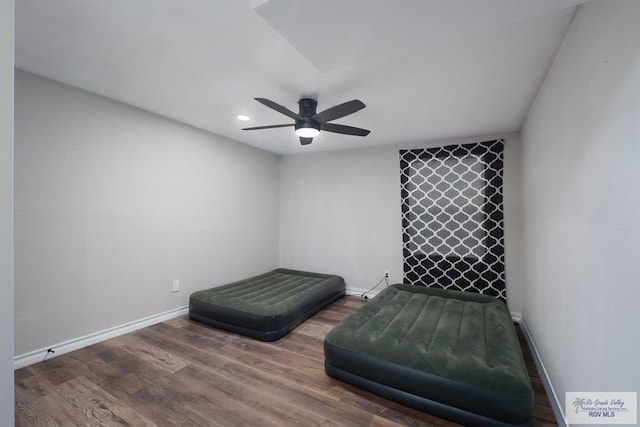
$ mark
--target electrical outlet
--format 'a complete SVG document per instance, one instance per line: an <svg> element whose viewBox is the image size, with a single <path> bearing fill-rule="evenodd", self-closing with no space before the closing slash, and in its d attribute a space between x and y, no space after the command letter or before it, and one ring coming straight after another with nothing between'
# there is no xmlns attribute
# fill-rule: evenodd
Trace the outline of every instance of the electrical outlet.
<svg viewBox="0 0 640 427"><path fill-rule="evenodd" d="M172 292L179 292L180 290L180 281L178 280L173 280L172 287Z"/></svg>
<svg viewBox="0 0 640 427"><path fill-rule="evenodd" d="M384 270L384 276L387 280L390 276L390 270Z"/></svg>

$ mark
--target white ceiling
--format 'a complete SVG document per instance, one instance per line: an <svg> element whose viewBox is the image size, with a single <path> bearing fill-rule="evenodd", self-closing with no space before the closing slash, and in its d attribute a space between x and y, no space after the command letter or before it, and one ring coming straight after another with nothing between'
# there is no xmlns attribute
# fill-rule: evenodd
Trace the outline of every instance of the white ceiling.
<svg viewBox="0 0 640 427"><path fill-rule="evenodd" d="M518 131L571 22L578 0L191 0L187 2L176 0L16 0L16 67L109 97L242 142L280 154L343 149ZM364 138L323 132L310 146L301 146L291 128L244 132L240 127L290 123L288 118L254 101L254 97L266 97L296 112L300 94L318 94L318 111L355 98L362 100L368 108L334 122L366 128L372 133ZM249 123L236 120L238 113L251 116Z"/></svg>

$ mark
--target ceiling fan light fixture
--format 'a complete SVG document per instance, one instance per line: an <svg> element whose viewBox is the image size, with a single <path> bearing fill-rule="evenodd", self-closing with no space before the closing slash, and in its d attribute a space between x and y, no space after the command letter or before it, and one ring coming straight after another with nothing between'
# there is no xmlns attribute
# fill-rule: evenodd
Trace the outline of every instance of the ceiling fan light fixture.
<svg viewBox="0 0 640 427"><path fill-rule="evenodd" d="M319 135L320 131L320 124L312 120L305 120L303 121L298 121L295 126L295 132L299 137L306 138L313 138Z"/></svg>
<svg viewBox="0 0 640 427"><path fill-rule="evenodd" d="M314 128L300 128L295 130L295 132L299 137L308 138L313 138L319 135L319 130Z"/></svg>

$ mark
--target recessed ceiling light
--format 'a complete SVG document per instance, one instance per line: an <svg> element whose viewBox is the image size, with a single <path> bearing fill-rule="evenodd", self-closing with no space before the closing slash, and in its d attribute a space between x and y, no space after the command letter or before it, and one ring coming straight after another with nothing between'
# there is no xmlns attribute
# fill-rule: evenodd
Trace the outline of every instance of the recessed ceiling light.
<svg viewBox="0 0 640 427"><path fill-rule="evenodd" d="M245 115L239 115L238 114L237 119L241 121L246 121L250 120L250 117Z"/></svg>

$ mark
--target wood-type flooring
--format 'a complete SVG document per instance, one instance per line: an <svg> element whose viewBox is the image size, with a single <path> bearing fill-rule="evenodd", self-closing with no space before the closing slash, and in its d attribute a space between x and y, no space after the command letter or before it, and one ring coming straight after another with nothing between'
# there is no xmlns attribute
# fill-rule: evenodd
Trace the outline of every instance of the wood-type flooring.
<svg viewBox="0 0 640 427"><path fill-rule="evenodd" d="M323 339L328 331L363 304L364 300L357 297L346 297L320 312L299 326L287 337L270 344L215 329L180 317L26 367L15 371L16 426L329 426L453 426L457 424L398 404L326 376L324 370ZM536 398L533 426L556 426L555 419L522 334L518 330Z"/></svg>

